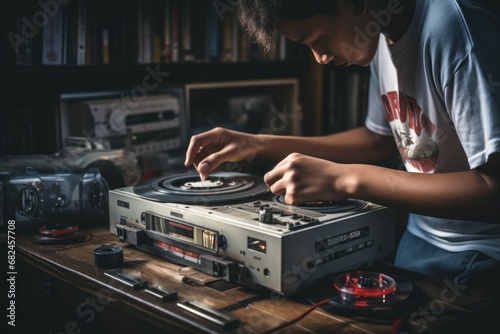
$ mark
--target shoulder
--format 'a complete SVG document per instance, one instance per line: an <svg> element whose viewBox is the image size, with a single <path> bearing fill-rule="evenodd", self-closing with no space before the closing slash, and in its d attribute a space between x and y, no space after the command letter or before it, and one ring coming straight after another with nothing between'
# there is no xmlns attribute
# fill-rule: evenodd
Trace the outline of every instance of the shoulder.
<svg viewBox="0 0 500 334"><path fill-rule="evenodd" d="M468 52L474 48L476 52L487 53L491 48L493 43L497 46L500 32L500 17L491 10L483 1L473 0L448 0L444 1L440 0L418 0L423 1L424 5L422 16L422 30L423 40L428 43L435 49L443 52L447 51L460 54Z"/></svg>
<svg viewBox="0 0 500 334"><path fill-rule="evenodd" d="M487 58L494 59L500 59L500 44L497 39L500 34L500 17L492 12L482 1L474 0L418 0L423 2L423 7L421 19L421 44L424 60L432 70L434 79L438 86L443 87L463 64L471 60L471 55L474 60Z"/></svg>

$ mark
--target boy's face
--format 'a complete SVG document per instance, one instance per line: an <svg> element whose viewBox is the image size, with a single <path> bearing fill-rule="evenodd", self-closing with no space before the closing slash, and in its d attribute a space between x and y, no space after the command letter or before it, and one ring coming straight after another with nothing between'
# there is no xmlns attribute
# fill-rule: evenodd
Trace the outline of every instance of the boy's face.
<svg viewBox="0 0 500 334"><path fill-rule="evenodd" d="M345 11L342 15L318 15L304 20L294 19L285 21L281 30L282 34L291 40L296 42L305 44L310 48L319 64L327 64L331 62L336 65L342 65L346 66L354 64L362 66L368 66L374 58L377 49L380 33L377 29L365 31L366 27L371 27L372 23L363 15L345 15Z"/></svg>

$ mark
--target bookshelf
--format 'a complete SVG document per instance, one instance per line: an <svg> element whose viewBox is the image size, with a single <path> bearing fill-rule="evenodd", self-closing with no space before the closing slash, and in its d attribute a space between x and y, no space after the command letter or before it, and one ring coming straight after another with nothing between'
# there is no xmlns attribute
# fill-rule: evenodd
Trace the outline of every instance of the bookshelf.
<svg viewBox="0 0 500 334"><path fill-rule="evenodd" d="M236 22L233 1L225 0L110 0L103 1L91 0L20 0L11 5L14 14L10 19L10 29L6 35L11 48L15 50L15 54L10 56L11 62L21 66L41 65L60 66L69 66L133 64L206 63L216 62L225 63L238 62L302 60L306 51L302 48L297 48L283 37L279 37L274 48L269 53L264 53L247 39Z"/></svg>
<svg viewBox="0 0 500 334"><path fill-rule="evenodd" d="M320 83L312 58L306 49L281 39L269 54L264 54L244 37L233 18L232 1L194 0L105 0L22 0L6 3L1 15L2 46L0 50L0 97L3 101L0 110L1 137L0 154L45 154L57 151L57 110L61 94L71 92L128 89L143 84L145 76L157 74L159 89L178 84L287 78L297 78L300 82L300 104L310 106L310 115L317 115L322 102L313 100L312 90L317 91ZM303 120L304 133L315 133L315 116Z"/></svg>
<svg viewBox="0 0 500 334"><path fill-rule="evenodd" d="M367 110L369 78L370 72L368 67L353 66L345 67L326 66L324 70L323 81L324 94L323 99L324 111L322 114L322 129L317 129L323 133L337 132L358 127L363 125Z"/></svg>
<svg viewBox="0 0 500 334"><path fill-rule="evenodd" d="M56 152L58 148L56 134L58 129L57 110L61 94L69 92L129 89L143 83L145 76L154 72L162 74L158 88L186 83L200 83L291 78L299 79L299 103L303 108L302 129L304 135L316 135L328 132L339 124L332 116L333 109L327 98L333 90L328 80L337 70L318 65L306 48L280 38L272 52L265 54L247 40L234 21L231 0L105 0L20 0L6 2L0 16L2 43L0 50L0 129L1 133L0 154L44 154ZM44 40L50 42L44 49L53 48L58 56L43 57ZM83 51L78 51L78 43L84 43ZM341 68L337 78L344 75ZM335 89L344 85L338 83Z"/></svg>

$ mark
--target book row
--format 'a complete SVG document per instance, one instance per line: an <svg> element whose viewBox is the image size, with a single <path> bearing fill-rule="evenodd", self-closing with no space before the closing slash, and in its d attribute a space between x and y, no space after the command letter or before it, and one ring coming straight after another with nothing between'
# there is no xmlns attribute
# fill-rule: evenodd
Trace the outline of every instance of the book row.
<svg viewBox="0 0 500 334"><path fill-rule="evenodd" d="M306 58L306 49L282 37L278 37L274 48L267 52L262 51L257 45L251 42L241 30L235 18L235 2L228 0L108 0L104 1L88 0L52 0L30 1L22 0L17 3L16 25L15 30L8 33L8 38L14 52L16 65L88 65L196 62L240 62L302 60Z"/></svg>

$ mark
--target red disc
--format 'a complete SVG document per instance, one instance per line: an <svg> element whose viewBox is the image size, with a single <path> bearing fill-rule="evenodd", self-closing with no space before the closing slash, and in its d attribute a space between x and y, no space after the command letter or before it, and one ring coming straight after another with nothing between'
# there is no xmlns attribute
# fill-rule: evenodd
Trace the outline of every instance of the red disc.
<svg viewBox="0 0 500 334"><path fill-rule="evenodd" d="M40 233L44 235L59 236L65 235L67 234L76 232L78 229L78 225L76 224L62 224L62 226L61 227L48 229L46 225L43 225L39 230Z"/></svg>
<svg viewBox="0 0 500 334"><path fill-rule="evenodd" d="M358 271L356 272L350 272L337 276L334 281L334 285L337 290L342 293L354 297L378 297L382 298L395 292L397 287L394 279L389 276L379 273Z"/></svg>

